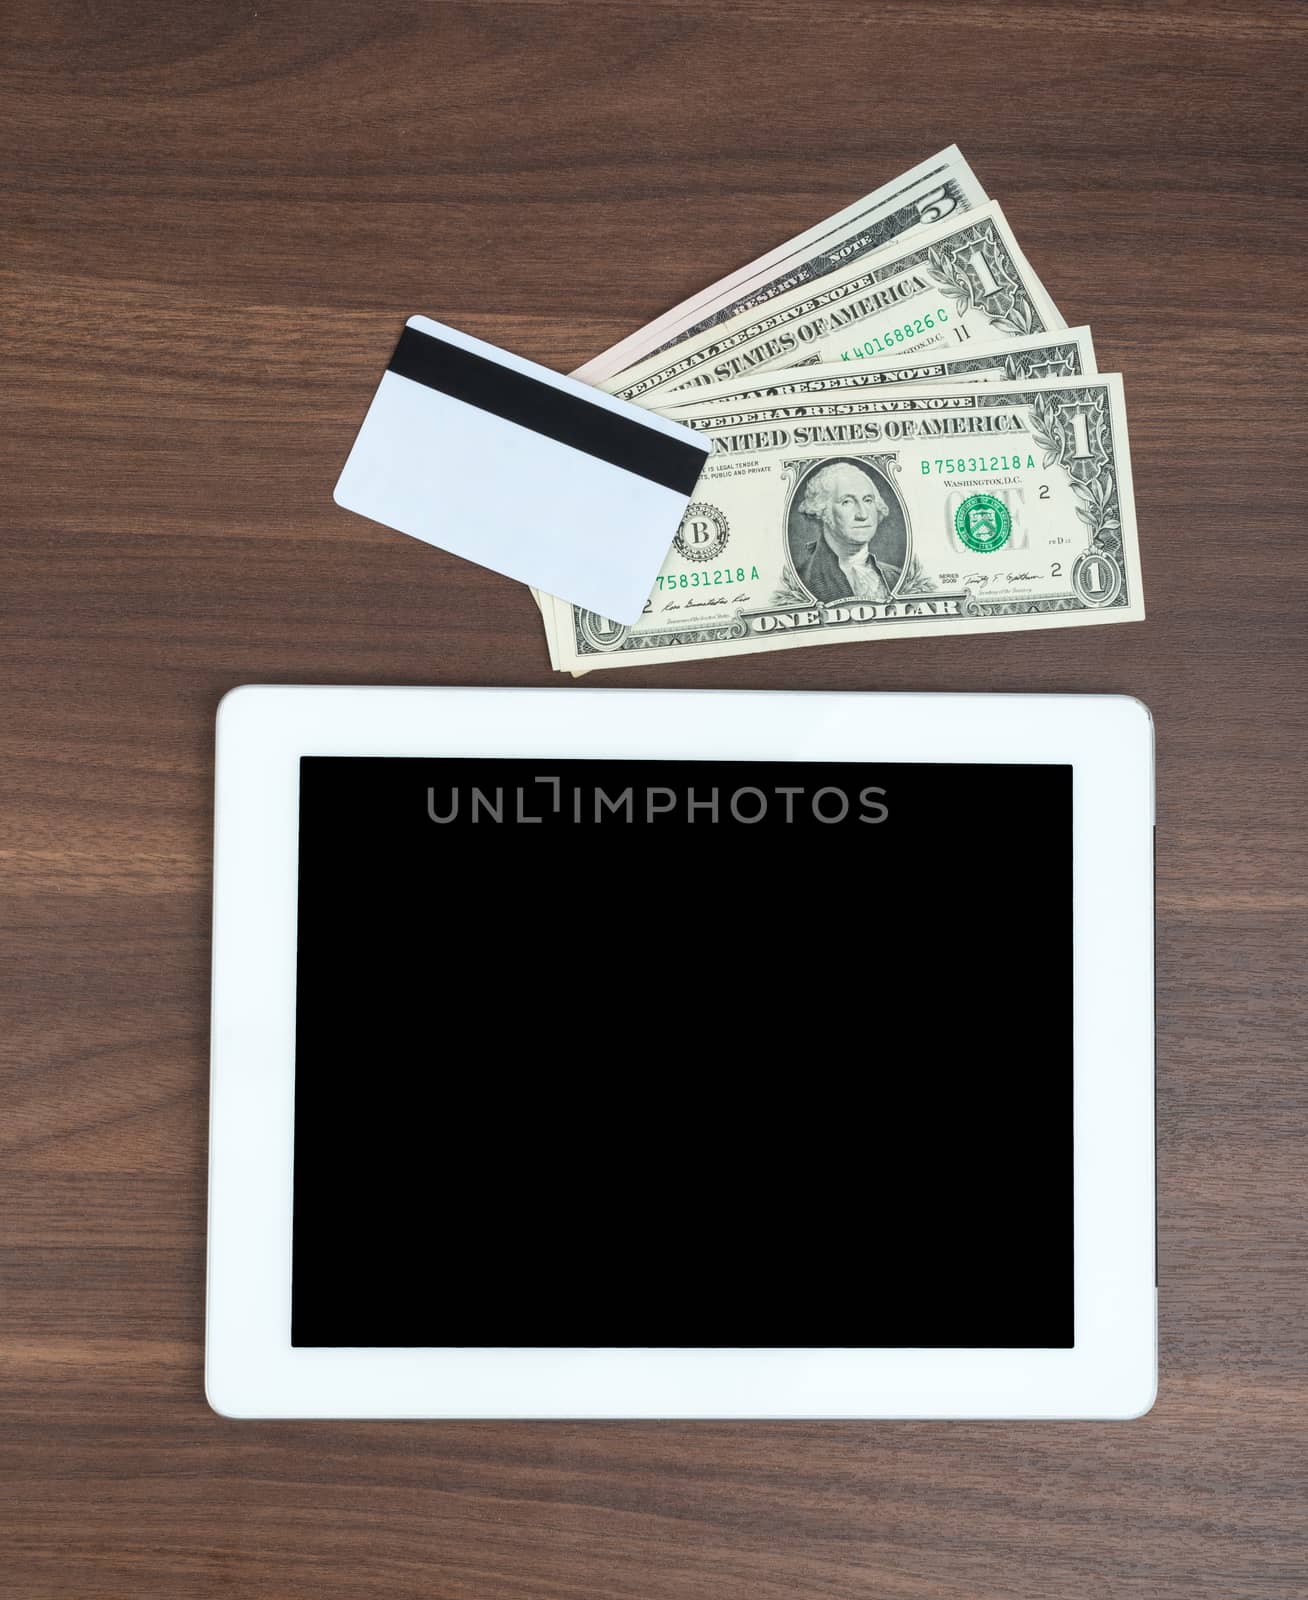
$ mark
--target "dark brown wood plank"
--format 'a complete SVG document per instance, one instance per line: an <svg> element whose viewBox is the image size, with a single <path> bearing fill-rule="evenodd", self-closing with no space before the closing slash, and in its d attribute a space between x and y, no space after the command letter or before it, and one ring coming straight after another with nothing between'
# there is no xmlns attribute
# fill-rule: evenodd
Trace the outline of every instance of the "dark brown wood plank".
<svg viewBox="0 0 1308 1600"><path fill-rule="evenodd" d="M10 0L0 41L6 373L0 396L0 772L3 1114L0 1127L0 1593L29 1597L321 1596L582 1600L814 1595L912 1600L1299 1596L1305 1586L1301 997L1305 930L1302 303L1305 13L1298 3L1004 4L631 0L287 5ZM817 650L623 674L627 685L1127 691L1151 703L1159 730L1159 1056L1162 1393L1149 1418L1119 1426L232 1424L208 1414L201 1393L212 710L237 682L548 683L532 602L516 586L337 510L329 491L402 317L422 310L562 368L954 139L962 145L1070 321L1092 322L1103 367L1126 373L1150 617L1142 626Z"/></svg>

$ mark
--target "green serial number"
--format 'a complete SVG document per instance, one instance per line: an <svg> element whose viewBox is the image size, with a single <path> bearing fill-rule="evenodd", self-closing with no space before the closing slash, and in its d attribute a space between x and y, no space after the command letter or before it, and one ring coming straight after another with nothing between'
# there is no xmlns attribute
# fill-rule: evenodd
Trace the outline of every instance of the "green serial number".
<svg viewBox="0 0 1308 1600"><path fill-rule="evenodd" d="M921 475L965 473L963 472L998 472L1018 470L1024 468L1034 469L1036 465L1033 455L1001 455L944 458L924 459L921 463Z"/></svg>
<svg viewBox="0 0 1308 1600"><path fill-rule="evenodd" d="M895 348L937 326L948 324L950 319L946 308L937 308L934 313L930 312L903 325L882 331L880 335L871 336L864 342L841 352L841 360L860 359L893 352Z"/></svg>
<svg viewBox="0 0 1308 1600"><path fill-rule="evenodd" d="M659 591L717 586L734 582L757 581L760 575L756 566L748 567L741 566L734 568L715 568L670 575L658 575L657 582Z"/></svg>

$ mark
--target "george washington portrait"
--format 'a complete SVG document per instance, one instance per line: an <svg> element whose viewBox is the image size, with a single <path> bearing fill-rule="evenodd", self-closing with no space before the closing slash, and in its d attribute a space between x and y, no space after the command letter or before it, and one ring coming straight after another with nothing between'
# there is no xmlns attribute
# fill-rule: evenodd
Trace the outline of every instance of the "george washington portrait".
<svg viewBox="0 0 1308 1600"><path fill-rule="evenodd" d="M828 603L848 599L888 602L901 580L906 556L906 531L902 510L883 479L865 464L848 459L820 464L798 483L790 512L788 534L792 563L800 580L816 600Z"/></svg>

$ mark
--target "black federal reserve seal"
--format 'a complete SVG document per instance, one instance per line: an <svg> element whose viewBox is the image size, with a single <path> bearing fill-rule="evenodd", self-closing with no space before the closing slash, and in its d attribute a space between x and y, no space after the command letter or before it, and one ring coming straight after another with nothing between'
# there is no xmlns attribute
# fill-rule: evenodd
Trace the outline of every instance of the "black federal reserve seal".
<svg viewBox="0 0 1308 1600"><path fill-rule="evenodd" d="M704 502L691 502L688 506L674 539L675 548L687 560L693 563L706 563L718 558L728 545L729 523L721 511L711 504Z"/></svg>

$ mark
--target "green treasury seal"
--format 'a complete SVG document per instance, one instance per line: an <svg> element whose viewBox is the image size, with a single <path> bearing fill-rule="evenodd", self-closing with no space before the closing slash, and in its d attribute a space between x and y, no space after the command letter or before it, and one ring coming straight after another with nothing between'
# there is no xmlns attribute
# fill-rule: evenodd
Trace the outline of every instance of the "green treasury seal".
<svg viewBox="0 0 1308 1600"><path fill-rule="evenodd" d="M954 521L955 530L963 544L972 551L983 554L992 553L1004 545L1010 536L1012 525L1011 514L1003 501L989 494L977 493L964 500L957 510Z"/></svg>

